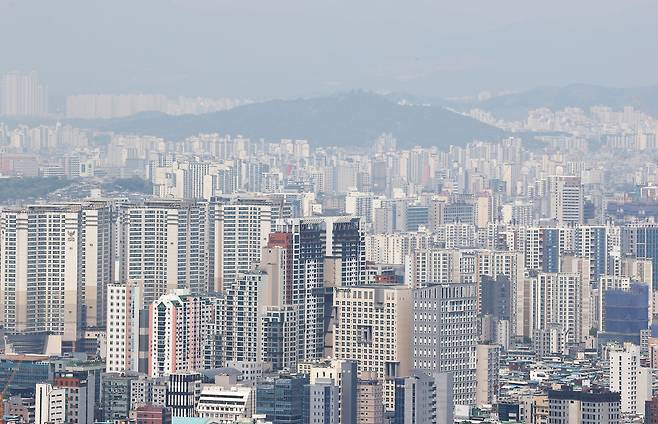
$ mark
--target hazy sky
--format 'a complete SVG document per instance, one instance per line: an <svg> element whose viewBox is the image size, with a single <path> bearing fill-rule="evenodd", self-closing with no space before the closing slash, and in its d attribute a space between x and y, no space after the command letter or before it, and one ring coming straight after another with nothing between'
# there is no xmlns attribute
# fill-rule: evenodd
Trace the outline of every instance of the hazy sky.
<svg viewBox="0 0 658 424"><path fill-rule="evenodd" d="M652 0L457 0L453 1L377 0L325 1L315 0L0 0L0 70L38 70L54 94L84 93L157 92L172 94L266 98L300 96L354 89L391 90L431 96L451 96L473 94L481 90L523 89L539 85L561 85L578 82L617 86L658 85L658 1Z"/></svg>

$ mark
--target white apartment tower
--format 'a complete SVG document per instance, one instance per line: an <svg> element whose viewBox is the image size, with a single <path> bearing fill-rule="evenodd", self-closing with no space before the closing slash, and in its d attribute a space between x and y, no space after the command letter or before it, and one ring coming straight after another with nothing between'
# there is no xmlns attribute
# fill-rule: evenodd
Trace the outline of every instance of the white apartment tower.
<svg viewBox="0 0 658 424"><path fill-rule="evenodd" d="M272 207L269 202L258 199L241 199L237 198L221 203L214 204L214 234L215 238L214 263L214 291L222 291L235 282L240 273L249 272L256 265L260 263L262 249L267 245L269 235L272 230Z"/></svg>
<svg viewBox="0 0 658 424"><path fill-rule="evenodd" d="M580 342L589 329L583 329L583 292L588 293L588 287L584 287L582 277L576 273L538 273L531 281L532 286L531 301L531 321L533 330L547 329L552 325L560 325L567 334L569 343Z"/></svg>
<svg viewBox="0 0 658 424"><path fill-rule="evenodd" d="M553 218L560 224L568 225L569 224L583 224L584 220L584 190L581 182L581 178L577 176L551 176L548 181L549 185L549 217Z"/></svg>
<svg viewBox="0 0 658 424"><path fill-rule="evenodd" d="M35 416L34 420L35 424L42 424L57 423L55 424L65 423L67 418L67 389L64 387L54 387L49 383L37 383L35 389L35 403L34 408Z"/></svg>
<svg viewBox="0 0 658 424"><path fill-rule="evenodd" d="M0 298L3 324L8 331L33 332L46 331L62 335L65 343L74 343L81 328L103 326L105 319L104 309L105 285L111 282L111 210L108 204L88 202L83 204L39 205L16 209L5 209L0 214Z"/></svg>
<svg viewBox="0 0 658 424"><path fill-rule="evenodd" d="M621 397L621 413L644 415L645 409L645 401L650 400L652 396L652 380L651 369L647 368L641 367L640 362L641 350L639 346L634 345L630 343L624 343L623 347L619 349L614 349L610 351L610 370L609 379L610 391L620 393Z"/></svg>
<svg viewBox="0 0 658 424"><path fill-rule="evenodd" d="M242 274L225 290L226 298L226 316L224 336L224 357L227 362L240 362L257 363L263 361L261 334L262 329L260 319L259 306L263 301L266 278L265 273L256 270L251 272Z"/></svg>
<svg viewBox="0 0 658 424"><path fill-rule="evenodd" d="M119 281L140 281L143 285L143 295L145 304L150 304L163 295L177 289L188 289L192 295L200 295L208 293L212 272L210 235L212 222L208 219L208 204L201 202L173 201L148 201L140 205L127 205L119 208L118 227L118 254L120 258Z"/></svg>
<svg viewBox="0 0 658 424"><path fill-rule="evenodd" d="M107 291L106 350L106 373L123 373L128 371L139 372L139 356L140 346L139 342L140 330L139 320L140 312L144 307L141 286L137 283L129 282L125 284L116 284L108 285Z"/></svg>
<svg viewBox="0 0 658 424"><path fill-rule="evenodd" d="M25 74L17 72L10 72L0 76L0 115L17 117L20 116L44 116L47 112L47 94L45 86L40 82L36 73L32 72Z"/></svg>
<svg viewBox="0 0 658 424"><path fill-rule="evenodd" d="M430 249L417 250L407 257L405 264L405 271L406 285L412 288L424 287L428 284L437 283L466 282L474 282L476 277L474 274L475 269L476 257L472 252L467 254L460 250L453 250L432 248Z"/></svg>

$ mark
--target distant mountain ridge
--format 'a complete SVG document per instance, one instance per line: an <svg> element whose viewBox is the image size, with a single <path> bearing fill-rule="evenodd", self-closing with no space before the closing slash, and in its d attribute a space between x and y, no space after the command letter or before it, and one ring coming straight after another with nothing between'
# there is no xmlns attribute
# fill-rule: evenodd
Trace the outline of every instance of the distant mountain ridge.
<svg viewBox="0 0 658 424"><path fill-rule="evenodd" d="M560 110L566 107L578 107L586 110L593 106L607 106L615 110L620 110L625 106L632 106L636 109L658 118L658 86L626 88L615 88L584 84L572 84L562 87L540 87L523 92L498 96L482 101L468 102L464 104L454 103L454 107L460 109L475 107L491 112L494 116L506 119L525 119L529 110L545 107L554 110Z"/></svg>
<svg viewBox="0 0 658 424"><path fill-rule="evenodd" d="M255 139L277 140L283 138L308 139L314 146L345 146L368 147L381 133L392 133L398 141L398 145L407 147L416 145L446 147L450 145L464 145L474 140L497 141L507 133L501 130L439 106L405 105L391 101L380 95L363 92L351 92L345 94L307 99L275 100L241 106L233 109L201 115L170 116L151 113L113 120L88 122L86 126L94 125L104 130L161 136L171 139L180 139L200 133L238 134Z"/></svg>

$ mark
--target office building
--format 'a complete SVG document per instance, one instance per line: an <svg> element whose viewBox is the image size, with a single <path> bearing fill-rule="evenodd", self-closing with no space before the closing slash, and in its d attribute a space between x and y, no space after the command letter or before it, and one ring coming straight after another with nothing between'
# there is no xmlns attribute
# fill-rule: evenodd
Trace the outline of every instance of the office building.
<svg viewBox="0 0 658 424"><path fill-rule="evenodd" d="M357 414L357 361L341 360L332 360L323 362L299 364L300 371L309 375L309 405L308 409L309 419L312 422L324 423L326 421L317 421L322 417L330 422L337 423L349 423L356 422Z"/></svg>
<svg viewBox="0 0 658 424"><path fill-rule="evenodd" d="M254 389L246 386L232 385L227 386L214 384L204 384L201 389L196 409L198 416L202 418L208 418L222 422L234 422L251 417L254 411Z"/></svg>
<svg viewBox="0 0 658 424"><path fill-rule="evenodd" d="M548 395L548 423L555 424L580 424L591 423L620 424L622 421L620 407L620 397L619 393L606 392L591 392L564 390L549 390Z"/></svg>
<svg viewBox="0 0 658 424"><path fill-rule="evenodd" d="M413 290L413 367L433 373L452 373L454 380L454 403L458 405L474 405L476 401L476 348L478 336L476 304L476 287L472 284L451 283L453 284L437 284Z"/></svg>
<svg viewBox="0 0 658 424"><path fill-rule="evenodd" d="M193 372L185 372L181 373L173 373L168 376L166 395L166 407L170 409L172 417L194 417L197 412L195 410L199 402L201 393L201 375Z"/></svg>
<svg viewBox="0 0 658 424"><path fill-rule="evenodd" d="M629 342L639 345L641 332L647 330L653 317L651 306L651 285L640 283L632 283L626 278L602 279L599 284L598 307L599 339L606 341L615 341L619 343Z"/></svg>
<svg viewBox="0 0 658 424"><path fill-rule="evenodd" d="M332 379L322 378L318 378L314 384L308 384L308 404L305 408L304 413L304 417L309 423L316 424L335 424L340 422L339 401L338 389L333 383Z"/></svg>
<svg viewBox="0 0 658 424"><path fill-rule="evenodd" d="M84 371L63 371L55 373L53 387L64 388L66 392L66 420L63 422L72 423L93 422L95 414L96 402L96 380L92 375Z"/></svg>
<svg viewBox="0 0 658 424"><path fill-rule="evenodd" d="M409 312L412 308L411 290L401 286L361 286L359 287L342 287L337 289L334 299L334 307L336 311L336 319L334 351L336 360L357 360L359 373L372 372L381 384L385 405L388 410L394 410L394 379L407 374L411 368L411 350L412 324Z"/></svg>
<svg viewBox="0 0 658 424"><path fill-rule="evenodd" d="M451 373L444 373L432 374L425 371L413 370L409 376L396 379L395 396L395 412L393 422L397 424L427 423L438 424L453 424L453 413L454 407L452 393L453 382Z"/></svg>
<svg viewBox="0 0 658 424"><path fill-rule="evenodd" d="M645 424L654 424L658 423L658 397L655 396L645 402L645 407L644 420Z"/></svg>
<svg viewBox="0 0 658 424"><path fill-rule="evenodd" d="M171 409L162 406L144 405L136 408L132 411L131 416L135 420L135 424L171 424L172 420Z"/></svg>
<svg viewBox="0 0 658 424"><path fill-rule="evenodd" d="M100 404L102 413L102 419L106 421L122 420L128 418L132 408L131 391L132 381L136 378L135 375L115 373L104 373L101 378Z"/></svg>
<svg viewBox="0 0 658 424"><path fill-rule="evenodd" d="M304 405L308 403L308 376L301 374L281 374L271 379L259 382L256 386L256 413L265 416L265 420L270 421L274 424L279 423L302 424L307 422Z"/></svg>
<svg viewBox="0 0 658 424"><path fill-rule="evenodd" d="M363 371L360 375L357 381L357 423L362 424L374 424L384 422L384 396L383 392L382 381L375 372L369 371Z"/></svg>
<svg viewBox="0 0 658 424"><path fill-rule="evenodd" d="M67 419L67 392L66 388L55 387L49 383L37 383L35 391L35 423L39 424L60 423L65 423Z"/></svg>

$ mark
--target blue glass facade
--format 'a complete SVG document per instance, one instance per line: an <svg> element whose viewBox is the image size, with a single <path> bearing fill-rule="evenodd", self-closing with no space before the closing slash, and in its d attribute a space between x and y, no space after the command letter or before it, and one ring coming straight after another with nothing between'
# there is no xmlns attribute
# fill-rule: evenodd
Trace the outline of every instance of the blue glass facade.
<svg viewBox="0 0 658 424"><path fill-rule="evenodd" d="M653 267L652 271L653 281L653 286L654 290L658 288L658 227L644 227L637 230L636 256L651 259Z"/></svg>
<svg viewBox="0 0 658 424"><path fill-rule="evenodd" d="M306 421L304 405L308 403L304 398L308 396L308 378L303 375L285 375L262 383L257 386L256 395L256 414L266 414L266 419L274 424L302 424Z"/></svg>
<svg viewBox="0 0 658 424"><path fill-rule="evenodd" d="M603 321L604 339L611 341L617 341L621 342L628 341L639 344L640 340L640 331L648 328L649 287L644 284L637 283L631 285L630 290L608 290L603 293Z"/></svg>
<svg viewBox="0 0 658 424"><path fill-rule="evenodd" d="M14 374L8 387L8 393L22 393L27 394L35 392L35 384L49 381L50 373L49 363L43 362L14 361L3 359L0 362L0 387L4 388L12 375Z"/></svg>
<svg viewBox="0 0 658 424"><path fill-rule="evenodd" d="M544 256L542 264L542 272L554 273L559 272L560 255L559 234L559 230L554 228L544 228L543 253Z"/></svg>

